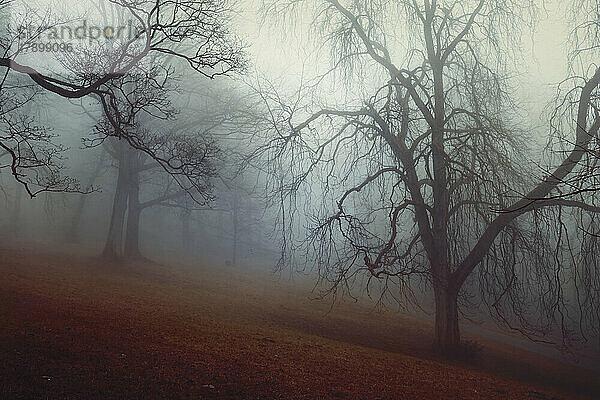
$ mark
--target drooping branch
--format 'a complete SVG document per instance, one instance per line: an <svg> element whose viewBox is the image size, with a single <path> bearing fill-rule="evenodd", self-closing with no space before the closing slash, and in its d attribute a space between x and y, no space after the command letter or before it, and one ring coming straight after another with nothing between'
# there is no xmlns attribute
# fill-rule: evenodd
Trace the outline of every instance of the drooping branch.
<svg viewBox="0 0 600 400"><path fill-rule="evenodd" d="M170 200L174 200L185 196L187 192L183 190L180 190L173 193L163 195L153 199L142 202L139 205L139 209L142 210L153 206L160 205L169 201Z"/></svg>
<svg viewBox="0 0 600 400"><path fill-rule="evenodd" d="M544 205L544 198L556 188L574 169L587 151L589 144L597 134L600 127L600 117L588 128L588 117L592 93L600 86L600 68L598 68L582 89L579 101L576 125L576 139L572 150L562 163L548 176L525 196L514 203L492 221L471 251L460 264L453 274L458 284L462 284L487 253L497 235L512 221L519 216L534 209L539 201Z"/></svg>
<svg viewBox="0 0 600 400"><path fill-rule="evenodd" d="M40 73L32 67L22 65L8 58L0 58L0 66L5 67L20 73L27 75L36 83L43 88L60 96L73 99L83 97L95 93L102 94L100 87L115 78L124 74L126 70L115 73L110 73L100 78L93 83L84 87L75 85L65 81L50 77Z"/></svg>

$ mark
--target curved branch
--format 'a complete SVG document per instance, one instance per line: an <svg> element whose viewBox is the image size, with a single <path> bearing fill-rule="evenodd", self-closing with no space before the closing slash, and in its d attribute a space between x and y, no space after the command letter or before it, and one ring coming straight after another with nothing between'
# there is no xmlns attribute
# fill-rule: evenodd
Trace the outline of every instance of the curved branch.
<svg viewBox="0 0 600 400"><path fill-rule="evenodd" d="M577 118L576 140L573 148L569 155L556 169L525 196L506 209L506 211L497 216L487 228L478 241L453 274L453 278L456 279L457 287L461 286L469 275L484 258L498 234L510 223L519 216L533 210L537 207L552 204L553 201L543 199L562 182L566 176L570 174L586 152L591 141L596 135L600 126L600 118L596 120L589 130L586 130L591 97L594 90L600 86L600 68L598 68L593 76L584 86L580 96Z"/></svg>

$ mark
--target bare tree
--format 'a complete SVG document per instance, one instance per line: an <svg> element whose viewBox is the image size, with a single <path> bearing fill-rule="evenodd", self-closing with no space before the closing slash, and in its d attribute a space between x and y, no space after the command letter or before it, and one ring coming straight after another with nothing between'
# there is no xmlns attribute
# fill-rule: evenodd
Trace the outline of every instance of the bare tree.
<svg viewBox="0 0 600 400"><path fill-rule="evenodd" d="M83 194L77 198L74 206L69 228L65 235L67 239L72 242L79 242L79 232L82 216L84 212L86 201L90 196ZM96 183L101 174L106 170L106 163L105 154L103 151L98 157L92 170L87 179L84 189L87 192L91 192L95 189Z"/></svg>
<svg viewBox="0 0 600 400"><path fill-rule="evenodd" d="M128 257L139 257L139 222L142 211L153 206L172 205L174 200L184 197L191 197L198 205L204 205L212 199L212 180L216 174L215 161L218 155L218 147L208 132L186 132L175 126L160 126L156 121L171 122L177 113L171 104L170 97L174 89L168 70L154 67L146 74L128 75L112 81L110 87L119 101L113 108L121 124L119 129L127 135L128 141L120 140L121 136L115 133L115 128L108 120L111 116L106 114L104 119L96 125L95 133L86 144L91 147L103 145L117 162L118 173L108 234L103 257L113 259L123 254ZM141 194L150 195L141 191L141 183L156 180L160 181L159 188L150 199L141 199Z"/></svg>
<svg viewBox="0 0 600 400"><path fill-rule="evenodd" d="M110 41L110 46L101 43L75 51L58 58L64 68L53 73L41 73L32 66L20 62L23 55L43 34L56 25L51 24L47 13L40 17L15 7L10 10L16 22L8 25L0 43L0 66L3 77L0 87L0 96L6 96L6 83L13 80L13 75L24 75L30 77L33 88L71 99L93 95L100 101L113 128L113 135L125 139L132 147L141 147L136 138L130 138L124 128L126 123L119 114L117 94L109 87L112 80L119 79L129 73L137 74L142 62L150 55L155 62L157 56L163 56L162 63L168 59L183 62L201 75L210 78L243 69L245 64L242 46L227 30L228 12L225 2L218 0L197 1L185 0L134 1L122 0L91 2L101 14L115 16L120 21L133 20L135 34L120 41ZM53 158L45 166L50 173L41 184L41 190L63 190L72 188L73 182L66 178L57 178L56 153L60 148L52 144L52 137L44 132L36 131L29 121L19 121L22 126L16 127L14 118L6 122L12 130L0 143L10 157L14 177L23 184L27 183L22 177L21 168L39 167L39 160L47 160L50 151ZM16 151L13 145L5 143L9 140L17 140L33 150L35 143L45 143L44 152L36 157ZM184 165L171 163L164 159L156 159L162 166L176 174L183 174ZM5 12L14 2L10 0L0 0L0 9ZM28 188L29 195L34 196L37 192ZM15 130L20 138L15 139Z"/></svg>
<svg viewBox="0 0 600 400"><path fill-rule="evenodd" d="M537 167L527 162L526 139L533 132L522 127L510 87L511 60L518 56L519 27L530 24L534 3L505 0L451 1L355 1L323 0L314 5L315 25L319 37L332 46L333 69L316 84L333 77L344 78L348 93L358 95L321 105L314 95L320 86L305 85L292 102L267 87L258 91L268 108L276 135L256 152L268 156L274 176L272 186L280 197L285 250L300 248L314 255L322 279L332 291L348 287L366 272L368 288L373 281L383 282L383 294L410 301L416 300L415 285L433 289L435 308L435 346L442 354L454 356L460 347L459 311L475 299L483 302L498 321L525 334L552 334L558 325L564 335L574 327L599 333L597 312L572 314L574 309L599 309L597 263L590 257L571 260L567 248L573 243L565 238L565 216L573 211L595 214L600 209L587 199L564 196L571 175L590 170L582 159L597 136L600 120L596 106L600 84L600 68L589 62L570 94L575 116L565 127L564 134L575 138L566 156L540 178L531 173ZM306 204L305 211L312 227L307 240L298 246L290 237L300 204ZM585 262L591 275L575 297L565 291L572 278L573 264ZM278 2L268 10L295 12L304 2ZM597 37L586 43L597 48Z"/></svg>
<svg viewBox="0 0 600 400"><path fill-rule="evenodd" d="M127 14L122 19L129 17L137 23L135 36L127 39L120 45L110 49L100 46L96 51L102 51L102 57L94 58L101 54L87 53L87 59L74 60L71 66L72 75L63 77L53 77L40 73L30 66L20 64L17 59L27 45L13 39L3 48L4 53L0 60L0 66L19 73L28 75L36 84L49 91L68 98L78 98L91 94L95 94L108 101L102 86L111 80L132 70L149 54L164 54L183 60L198 72L210 78L237 70L243 67L244 61L240 46L226 29L227 8L222 1L161 0L157 1L143 0L134 2L123 0L109 0L98 3L102 11L111 6ZM81 66L88 65L90 61L101 62L94 69L106 72L97 77ZM8 0L2 0L3 5L12 2ZM41 29L47 29L47 25L41 24ZM20 25L19 29L28 29Z"/></svg>
<svg viewBox="0 0 600 400"><path fill-rule="evenodd" d="M0 172L7 170L19 184L23 185L28 194L33 197L41 192L74 191L80 191L79 186L75 180L62 175L63 163L63 157L66 147L54 142L57 135L48 128L41 126L34 116L33 104L40 95L39 91L29 85L17 80L5 80L0 95Z"/></svg>

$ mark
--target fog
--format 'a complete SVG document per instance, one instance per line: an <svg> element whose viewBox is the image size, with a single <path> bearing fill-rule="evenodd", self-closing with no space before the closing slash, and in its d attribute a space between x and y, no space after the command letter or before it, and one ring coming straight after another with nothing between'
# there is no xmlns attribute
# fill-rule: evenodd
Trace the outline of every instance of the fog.
<svg viewBox="0 0 600 400"><path fill-rule="evenodd" d="M139 282L115 286L115 290L152 307L174 278L173 304L225 308L267 316L262 326L298 326L315 335L310 315L318 315L320 338L469 366L495 376L505 376L565 395L595 396L599 387L576 380L600 371L599 169L600 83L600 4L596 1L465 1L105 0L0 0L1 42L0 129L0 266L23 282L18 291L7 279L2 297L19 304L29 280L35 293L37 260L61 256L67 272L49 266L46 281L65 278L51 297L79 284L70 272L80 268L103 285L124 271L137 271ZM271 389L228 393L253 373L218 377L229 398L276 397ZM177 297L201 280L209 289L198 297L220 292L220 278L228 282L232 300ZM405 336L424 338L404 343L394 329L399 318L413 318L426 326ZM375 398L376 393L394 398L427 398L400 389L378 392L348 391L345 398ZM338 398L286 383L287 398ZM371 332L349 306L371 309L379 327ZM551 386L563 365L586 370ZM38 321L7 317L15 332ZM540 369L535 379L514 371L527 370L529 356ZM205 384L194 394L212 396L216 385ZM155 286L156 299L137 290L147 284ZM7 346L17 348L17 334L6 332ZM350 328L333 328L348 311ZM175 389L155 398L185 398ZM256 305L243 293L261 289ZM285 324L274 317L283 309L290 310ZM15 384L9 397L31 390ZM290 297L311 299L303 309ZM194 312L177 318L195 324ZM463 377L449 391L466 388ZM228 332L249 329L244 321ZM364 340L350 335L365 328ZM224 358L218 372L230 366Z"/></svg>

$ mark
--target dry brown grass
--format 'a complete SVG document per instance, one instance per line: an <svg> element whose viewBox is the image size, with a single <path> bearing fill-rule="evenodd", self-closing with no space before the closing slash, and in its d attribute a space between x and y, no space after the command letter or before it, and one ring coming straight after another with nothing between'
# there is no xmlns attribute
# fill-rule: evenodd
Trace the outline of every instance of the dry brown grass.
<svg viewBox="0 0 600 400"><path fill-rule="evenodd" d="M148 263L128 263L107 266L91 257L53 253L33 256L26 251L0 251L0 379L0 398L45 399L145 399L149 398L232 399L542 399L565 398L594 398L600 386L595 374L475 337L485 348L471 365L436 360L429 348L431 327L428 322L391 312L375 312L370 303L340 303L329 313L330 301L312 301L306 288L273 277L207 267L177 268Z"/></svg>

